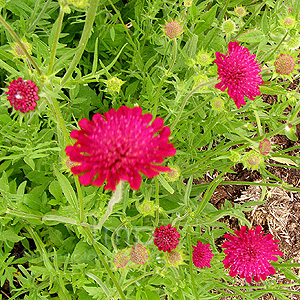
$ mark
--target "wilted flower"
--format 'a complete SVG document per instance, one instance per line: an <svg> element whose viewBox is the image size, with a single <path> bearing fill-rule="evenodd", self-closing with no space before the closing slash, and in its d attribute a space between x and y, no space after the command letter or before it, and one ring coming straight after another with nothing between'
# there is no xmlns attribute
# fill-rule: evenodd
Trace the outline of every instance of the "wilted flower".
<svg viewBox="0 0 300 300"><path fill-rule="evenodd" d="M228 87L227 94L235 101L237 108L239 108L246 103L244 98L245 96L254 101L255 96L260 95L259 85L264 84L260 74L261 70L254 54L250 55L249 51L247 48L240 46L238 42L229 42L228 47L228 51L225 55L216 51L216 58L213 62L217 64L218 68L219 79L221 79L221 82L216 84L215 88L225 91Z"/></svg>
<svg viewBox="0 0 300 300"><path fill-rule="evenodd" d="M256 282L261 279L265 281L268 275L274 275L276 271L269 261L277 261L278 259L275 255L283 256L283 252L279 251L278 250L277 240L273 240L273 236L270 234L263 236L264 232L262 230L261 226L258 226L249 230L246 226L242 226L240 231L234 231L235 235L224 234L224 238L230 239L221 246L226 249L224 251L226 257L223 261L225 269L230 268L229 275L233 277L238 274L242 278L246 278L247 283L251 283L253 277Z"/></svg>
<svg viewBox="0 0 300 300"><path fill-rule="evenodd" d="M172 21L167 23L164 29L165 33L168 37L172 39L175 38L179 37L180 35L183 31L181 26L178 22L174 21Z"/></svg>
<svg viewBox="0 0 300 300"><path fill-rule="evenodd" d="M270 140L266 139L262 140L264 141L261 141L259 146L260 152L262 155L266 155L270 153L271 149L271 144Z"/></svg>
<svg viewBox="0 0 300 300"><path fill-rule="evenodd" d="M214 256L210 248L210 244L209 243L205 244L200 241L198 241L197 244L197 246L193 246L193 262L195 266L200 268L202 269L205 267L211 267L210 263L213 256Z"/></svg>
<svg viewBox="0 0 300 300"><path fill-rule="evenodd" d="M174 249L170 252L166 252L165 255L165 259L168 265L179 268L178 267L178 266L184 264L184 260L183 251L181 250Z"/></svg>
<svg viewBox="0 0 300 300"><path fill-rule="evenodd" d="M264 160L260 153L257 152L253 150L251 150L245 154L242 159L242 163L243 163L245 167L251 170L258 170L260 166L263 166Z"/></svg>
<svg viewBox="0 0 300 300"><path fill-rule="evenodd" d="M295 62L294 58L290 55L281 53L278 57L277 57L275 62L276 72L283 75L287 75L291 74L294 70L296 65Z"/></svg>
<svg viewBox="0 0 300 300"><path fill-rule="evenodd" d="M116 255L114 259L114 263L117 269L118 268L124 268L128 263L130 259L130 258L127 254L125 250L120 251L117 255Z"/></svg>
<svg viewBox="0 0 300 300"><path fill-rule="evenodd" d="M138 265L142 265L146 263L148 259L149 255L147 249L141 245L137 245L133 247L132 248L130 253L130 257L133 262Z"/></svg>
<svg viewBox="0 0 300 300"><path fill-rule="evenodd" d="M169 252L169 253L178 246L180 237L180 235L177 230L177 228L174 228L169 224L165 226L161 226L157 228L156 229L153 235L155 237L154 240L154 244L157 246L160 251Z"/></svg>
<svg viewBox="0 0 300 300"><path fill-rule="evenodd" d="M77 140L73 146L66 146L66 154L70 157L71 161L81 163L77 166L71 168L73 174L79 175L79 180L81 184L86 185L90 184L100 186L107 180L106 189L115 190L116 185L122 180L128 181L132 189L137 190L140 186L142 178L140 172L151 178L157 175L161 172L169 171L169 168L161 165L165 157L175 155L176 150L173 145L169 142L170 128L163 125L164 121L160 118L156 118L150 125L149 123L153 117L150 113L142 115L142 109L139 107L130 108L122 105L118 110L112 109L108 112L102 115L98 113L93 116L92 121L85 119L79 121L80 130L73 130L70 137Z"/></svg>
<svg viewBox="0 0 300 300"><path fill-rule="evenodd" d="M234 10L235 14L239 17L244 17L247 13L246 9L244 7L240 6L238 8L237 6Z"/></svg>
<svg viewBox="0 0 300 300"><path fill-rule="evenodd" d="M178 167L174 166L169 166L170 170L166 172L165 171L165 176L167 180L171 181L175 181L179 179L180 175L180 169Z"/></svg>
<svg viewBox="0 0 300 300"><path fill-rule="evenodd" d="M16 79L18 80L13 80L8 87L9 91L5 92L8 95L7 98L12 106L17 110L18 110L23 113L26 113L34 110L36 106L36 102L39 98L38 94L37 93L39 89L38 88L35 84L35 83L30 80L24 80L21 78Z"/></svg>

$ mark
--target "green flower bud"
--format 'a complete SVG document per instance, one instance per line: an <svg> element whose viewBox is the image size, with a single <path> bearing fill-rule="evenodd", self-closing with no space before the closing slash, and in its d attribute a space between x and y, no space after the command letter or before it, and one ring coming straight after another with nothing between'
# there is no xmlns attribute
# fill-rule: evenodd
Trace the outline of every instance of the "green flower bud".
<svg viewBox="0 0 300 300"><path fill-rule="evenodd" d="M105 82L107 86L106 92L111 94L118 93L120 92L121 88L121 86L126 82L116 77L113 77L109 79L105 81Z"/></svg>
<svg viewBox="0 0 300 300"><path fill-rule="evenodd" d="M236 28L236 24L230 19L229 19L225 21L224 21L222 25L222 31L227 35L229 35L235 32Z"/></svg>

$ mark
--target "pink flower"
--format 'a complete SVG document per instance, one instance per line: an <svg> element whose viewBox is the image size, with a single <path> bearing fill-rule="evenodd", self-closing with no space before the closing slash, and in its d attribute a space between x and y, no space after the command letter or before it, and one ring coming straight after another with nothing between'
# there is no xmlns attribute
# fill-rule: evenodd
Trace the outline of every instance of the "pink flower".
<svg viewBox="0 0 300 300"><path fill-rule="evenodd" d="M222 246L222 248L226 248L224 251L226 257L223 261L225 268L230 268L229 275L233 277L239 273L240 278L246 278L247 283L250 283L253 277L256 282L261 279L265 281L268 275L274 275L276 272L274 268L269 261L277 261L278 259L275 255L283 256L283 252L279 251L278 250L277 240L273 240L273 236L270 234L263 236L264 232L262 230L261 226L258 226L254 229L247 230L247 226L242 226L240 231L236 230L234 236L226 234L223 236L228 239Z"/></svg>
<svg viewBox="0 0 300 300"><path fill-rule="evenodd" d="M172 39L175 38L179 37L182 32L183 32L182 29L181 25L178 22L174 21L170 21L170 22L166 24L165 29L165 33L168 37Z"/></svg>
<svg viewBox="0 0 300 300"><path fill-rule="evenodd" d="M225 55L216 51L216 58L213 62L217 64L218 68L219 79L222 81L214 86L224 92L228 87L227 94L235 101L237 108L239 108L246 103L244 98L245 96L254 101L255 96L260 95L259 85L264 84L260 74L261 70L254 54L250 55L249 51L247 48L240 46L238 42L229 42L228 47L228 51Z"/></svg>
<svg viewBox="0 0 300 300"><path fill-rule="evenodd" d="M173 145L169 142L170 128L163 125L164 121L160 118L156 118L150 125L149 123L153 117L150 113L142 115L142 109L139 107L130 108L122 105L116 112L114 108L102 115L98 113L93 116L92 121L85 119L79 121L80 130L73 130L70 136L78 141L72 146L66 146L66 153L72 161L81 164L71 168L73 174L79 175L79 180L81 184L86 185L90 184L100 186L107 180L106 189L115 190L116 185L121 180L128 181L132 189L137 190L140 186L142 178L140 172L151 178L157 175L161 172L170 171L168 167L158 165L163 162L164 157L175 155L176 150Z"/></svg>
<svg viewBox="0 0 300 300"><path fill-rule="evenodd" d="M153 235L155 237L154 239L154 243L158 248L160 251L169 252L169 253L178 246L180 237L180 235L177 231L177 228L172 228L170 224L164 226L157 227Z"/></svg>
<svg viewBox="0 0 300 300"><path fill-rule="evenodd" d="M193 246L193 262L195 266L200 268L202 269L205 267L211 267L210 263L213 256L214 256L210 248L210 244L205 244L199 241L197 242L197 246Z"/></svg>
<svg viewBox="0 0 300 300"><path fill-rule="evenodd" d="M26 113L34 110L36 106L36 102L39 98L39 97L37 93L39 89L38 88L35 84L35 83L30 80L24 80L21 78L16 79L18 80L13 80L8 87L9 91L5 92L8 95L7 98L12 106L17 110L18 110L23 113Z"/></svg>

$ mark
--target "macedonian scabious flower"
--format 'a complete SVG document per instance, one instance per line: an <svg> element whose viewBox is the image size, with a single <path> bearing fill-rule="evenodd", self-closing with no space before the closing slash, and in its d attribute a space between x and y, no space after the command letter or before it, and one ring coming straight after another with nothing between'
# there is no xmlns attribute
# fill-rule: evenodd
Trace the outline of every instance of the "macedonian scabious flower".
<svg viewBox="0 0 300 300"><path fill-rule="evenodd" d="M174 249L170 252L166 252L164 257L168 265L171 266L178 268L180 264L181 265L184 264L184 258L183 251L181 250Z"/></svg>
<svg viewBox="0 0 300 300"><path fill-rule="evenodd" d="M274 275L276 271L269 261L277 261L278 259L275 255L283 256L283 252L279 251L278 250L277 240L273 240L273 236L270 234L264 235L261 226L248 230L246 226L242 226L240 231L234 231L235 235L224 234L224 238L230 239L221 246L226 249L224 251L226 257L223 262L226 269L230 267L229 275L234 278L238 273L241 278L246 278L247 283L251 283L252 277L256 282L261 279L265 281L268 275Z"/></svg>
<svg viewBox="0 0 300 300"><path fill-rule="evenodd" d="M8 95L7 98L12 106L17 110L18 110L23 113L26 113L34 110L36 106L36 102L39 98L39 97L37 93L39 89L38 88L35 84L35 83L30 80L24 80L21 78L16 79L18 80L13 80L8 87L9 91L5 92Z"/></svg>
<svg viewBox="0 0 300 300"><path fill-rule="evenodd" d="M140 246L139 244L133 247L132 247L130 254L130 257L133 262L138 265L142 265L146 263L148 259L149 255L147 249L141 245Z"/></svg>
<svg viewBox="0 0 300 300"><path fill-rule="evenodd" d="M180 235L177 230L177 228L174 228L169 224L165 226L161 226L157 228L156 229L153 235L155 237L154 240L154 244L157 246L160 251L169 252L169 253L178 246L180 237Z"/></svg>
<svg viewBox="0 0 300 300"><path fill-rule="evenodd" d="M210 263L213 256L214 256L210 248L210 244L205 244L200 241L198 241L197 244L197 246L193 246L193 262L195 266L202 269L205 267L211 267Z"/></svg>
<svg viewBox="0 0 300 300"><path fill-rule="evenodd" d="M139 107L130 108L122 105L118 110L112 109L102 115L98 113L93 116L92 121L85 119L79 121L80 130L73 130L70 136L78 141L72 146L66 146L66 153L73 161L81 164L71 168L73 174L79 175L79 180L81 184L86 185L90 184L100 186L107 180L106 189L115 190L116 186L121 180L128 181L132 189L137 190L140 186L142 178L140 172L151 178L157 175L161 172L170 171L168 167L158 165L163 162L164 157L175 155L176 150L173 145L169 142L170 128L163 125L164 121L160 118L156 118L150 125L149 123L153 117L150 113L142 115L142 109Z"/></svg>
<svg viewBox="0 0 300 300"><path fill-rule="evenodd" d="M262 155L266 155L270 153L271 149L271 144L270 140L266 139L264 139L264 140L260 142L259 146L260 152Z"/></svg>
<svg viewBox="0 0 300 300"><path fill-rule="evenodd" d="M246 103L244 98L245 96L254 101L255 96L260 95L259 85L264 84L260 74L261 70L254 54L250 55L249 51L247 48L240 46L238 42L229 42L228 47L228 53L224 54L216 51L216 58L213 62L217 64L218 68L219 79L221 79L221 82L216 84L215 88L225 91L228 87L227 94L235 101L237 108L239 108Z"/></svg>

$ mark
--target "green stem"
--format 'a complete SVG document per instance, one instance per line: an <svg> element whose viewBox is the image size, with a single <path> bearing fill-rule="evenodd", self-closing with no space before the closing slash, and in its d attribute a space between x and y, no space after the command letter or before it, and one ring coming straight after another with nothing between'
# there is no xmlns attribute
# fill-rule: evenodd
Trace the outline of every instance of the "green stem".
<svg viewBox="0 0 300 300"><path fill-rule="evenodd" d="M82 227L82 228L85 232L88 238L88 239L92 244L102 264L106 270L109 276L113 282L117 289L122 300L126 300L126 298L119 284L110 268L105 260L103 255L97 243L94 239L89 229L85 227Z"/></svg>
<svg viewBox="0 0 300 300"><path fill-rule="evenodd" d="M83 196L81 186L79 182L79 180L78 176L74 176L76 188L77 190L79 205L79 217L80 223L84 222L85 221L84 216L84 211Z"/></svg>
<svg viewBox="0 0 300 300"><path fill-rule="evenodd" d="M277 45L275 49L272 51L265 54L261 59L262 62L268 61L271 56L275 53L276 53L276 52L284 41L287 36L289 32L288 29L285 34L281 40Z"/></svg>
<svg viewBox="0 0 300 300"><path fill-rule="evenodd" d="M282 133L280 132L284 131L287 125L287 124L296 125L299 123L300 123L300 118L296 118L296 119L285 124L284 124L275 130L265 135L264 138L269 139L267 138L271 138L276 135Z"/></svg>
<svg viewBox="0 0 300 300"><path fill-rule="evenodd" d="M2 24L7 30L18 44L20 46L27 58L31 63L40 75L42 74L41 70L39 68L36 63L28 52L24 45L12 28L5 20L0 14L0 21Z"/></svg>
<svg viewBox="0 0 300 300"><path fill-rule="evenodd" d="M156 93L154 97L153 103L154 103L153 115L153 119L155 119L157 113L158 105L159 94L162 87L164 83L167 76L169 76L169 74L174 66L177 55L177 40L175 37L174 42L174 51L173 58L171 64L169 68L165 73L160 81L160 83L157 89Z"/></svg>
<svg viewBox="0 0 300 300"><path fill-rule="evenodd" d="M240 29L236 35L235 38L237 38L240 34L245 28L245 27L249 25L253 18L256 17L256 16L267 2L269 0L264 0L262 4L260 6L259 5L255 11L249 18L245 23Z"/></svg>
<svg viewBox="0 0 300 300"><path fill-rule="evenodd" d="M131 35L129 33L128 29L125 24L120 13L116 8L112 2L113 1L109 0L109 2L113 9L117 15L125 30L126 34L128 37L135 51L139 51L138 50L135 44L132 39Z"/></svg>
<svg viewBox="0 0 300 300"><path fill-rule="evenodd" d="M256 120L258 131L258 136L262 136L263 134L263 132L261 122L257 111L254 107L254 113Z"/></svg>
<svg viewBox="0 0 300 300"><path fill-rule="evenodd" d="M239 136L247 141L252 145L256 144L250 139L246 137L235 129L228 118L227 117L225 113L224 112L224 116L227 122L232 130L233 131Z"/></svg>
<svg viewBox="0 0 300 300"><path fill-rule="evenodd" d="M190 258L189 261L189 265L191 280L193 293L195 297L196 300L200 300L197 290L194 277L193 264L193 254L192 256L193 251L191 239L191 229L189 225L188 229L188 233L187 231L188 237L189 254Z"/></svg>
<svg viewBox="0 0 300 300"><path fill-rule="evenodd" d="M64 14L63 10L60 8L59 14L57 22L56 30L53 42L51 54L50 61L48 68L47 74L48 76L52 73L53 69L54 62L56 54L58 42L62 27L62 25Z"/></svg>
<svg viewBox="0 0 300 300"><path fill-rule="evenodd" d="M188 94L187 94L182 103L180 110L173 123L170 127L171 128L171 132L175 128L180 119L187 102L189 98L201 88L205 86L208 86L217 83L218 80L215 78L211 80L200 84L195 88Z"/></svg>
<svg viewBox="0 0 300 300"><path fill-rule="evenodd" d="M34 31L35 27L40 20L46 10L49 6L52 0L47 0L43 7L38 15L29 27L27 31L28 32Z"/></svg>
<svg viewBox="0 0 300 300"><path fill-rule="evenodd" d="M81 38L78 45L77 50L73 59L66 73L62 79L61 82L62 87L72 75L74 70L79 62L81 58L87 43L91 34L93 25L97 11L99 0L90 0L90 2L88 10L86 14L86 19Z"/></svg>
<svg viewBox="0 0 300 300"><path fill-rule="evenodd" d="M111 236L111 242L115 252L119 251L118 250L118 249L115 243L115 237L118 232L122 227L123 226L128 222L130 222L137 219L142 216L139 214L121 223L114 231Z"/></svg>
<svg viewBox="0 0 300 300"><path fill-rule="evenodd" d="M155 202L157 207L156 212L155 224L155 228L158 227L159 219L159 199L160 201L159 196L159 183L157 178L155 176Z"/></svg>
<svg viewBox="0 0 300 300"><path fill-rule="evenodd" d="M112 212L114 205L120 202L122 198L123 190L122 192L124 181L123 183L122 179L116 187L116 189L113 194L107 206L107 209L105 213L97 225L97 229L101 230L102 227L106 220L108 219Z"/></svg>

